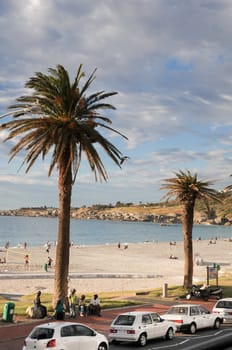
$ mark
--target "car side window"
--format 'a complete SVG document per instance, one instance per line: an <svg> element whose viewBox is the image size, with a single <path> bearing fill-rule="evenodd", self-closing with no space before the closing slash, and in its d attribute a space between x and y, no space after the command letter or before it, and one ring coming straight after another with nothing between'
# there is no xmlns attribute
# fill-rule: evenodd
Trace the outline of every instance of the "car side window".
<svg viewBox="0 0 232 350"><path fill-rule="evenodd" d="M94 332L90 329L84 326L80 325L74 325L73 327L74 331L74 335L77 336L92 336Z"/></svg>
<svg viewBox="0 0 232 350"><path fill-rule="evenodd" d="M158 314L154 313L151 314L151 315L153 322L160 322L161 320L160 316Z"/></svg>
<svg viewBox="0 0 232 350"><path fill-rule="evenodd" d="M209 314L210 313L209 310L208 310L205 308L201 306L200 305L199 310L200 314Z"/></svg>
<svg viewBox="0 0 232 350"><path fill-rule="evenodd" d="M145 324L151 324L152 322L150 315L143 315L142 318L142 323Z"/></svg>
<svg viewBox="0 0 232 350"><path fill-rule="evenodd" d="M191 307L190 310L190 316L195 316L200 314L198 307Z"/></svg>
<svg viewBox="0 0 232 350"><path fill-rule="evenodd" d="M61 330L61 337L68 337L73 336L75 335L75 331L72 326L64 326L66 327L62 327Z"/></svg>

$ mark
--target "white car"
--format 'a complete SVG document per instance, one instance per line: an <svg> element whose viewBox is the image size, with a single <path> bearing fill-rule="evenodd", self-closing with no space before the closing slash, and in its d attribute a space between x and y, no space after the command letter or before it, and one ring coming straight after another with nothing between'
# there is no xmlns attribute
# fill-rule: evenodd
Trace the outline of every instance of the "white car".
<svg viewBox="0 0 232 350"><path fill-rule="evenodd" d="M208 328L212 328L219 329L224 320L221 316L211 313L209 310L202 306L197 304L178 304L180 305L175 305L170 308L167 313L161 316L166 320L174 322L177 327L177 331L189 332L194 335L198 329Z"/></svg>
<svg viewBox="0 0 232 350"><path fill-rule="evenodd" d="M162 319L160 315L156 313L147 311L135 311L118 315L111 324L109 333L108 337L110 342L114 343L125 342L137 342L137 344L141 346L146 346L147 340L152 339L163 337L166 339L172 339L176 330L176 326L171 322L166 321Z"/></svg>
<svg viewBox="0 0 232 350"><path fill-rule="evenodd" d="M109 346L107 338L103 335L83 324L79 323L69 322L65 322L62 321L58 322L54 322L43 324L36 326L25 340L22 350L46 350L51 348L54 350L58 350L62 349L69 350L108 350Z"/></svg>
<svg viewBox="0 0 232 350"><path fill-rule="evenodd" d="M232 298L224 298L217 301L212 310L213 313L222 317L224 322L232 322Z"/></svg>

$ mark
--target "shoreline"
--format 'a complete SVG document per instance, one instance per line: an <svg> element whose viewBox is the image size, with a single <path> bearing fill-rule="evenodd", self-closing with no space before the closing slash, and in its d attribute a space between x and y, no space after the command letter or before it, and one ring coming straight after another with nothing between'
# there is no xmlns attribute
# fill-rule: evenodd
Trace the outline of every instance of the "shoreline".
<svg viewBox="0 0 232 350"><path fill-rule="evenodd" d="M122 294L131 291L146 291L157 288L162 288L165 282L170 286L175 285L182 285L183 281L184 258L183 241L177 241L175 245L168 242L158 242L130 243L126 250L123 245L119 248L114 244L109 244L93 246L71 246L70 251L70 266L69 285L77 290L79 294L88 293L118 292ZM24 249L22 248L12 248L8 250L7 264L0 264L0 280L2 280L0 290L0 294L33 294L39 289L46 293L52 293L53 289L53 283L55 256L55 247L51 247L50 251L46 253L46 248L41 246ZM208 240L193 241L194 269L194 283L205 283L207 274L206 272L207 266L211 266L215 263L220 265L219 277L226 273L232 273L232 253L231 251L232 243L227 240L219 239L214 243L210 244ZM44 270L44 265L49 255L52 259L52 267L47 271ZM29 263L26 267L23 259L25 254L29 254ZM5 252L0 251L0 258L2 258ZM177 259L170 259L171 255Z"/></svg>

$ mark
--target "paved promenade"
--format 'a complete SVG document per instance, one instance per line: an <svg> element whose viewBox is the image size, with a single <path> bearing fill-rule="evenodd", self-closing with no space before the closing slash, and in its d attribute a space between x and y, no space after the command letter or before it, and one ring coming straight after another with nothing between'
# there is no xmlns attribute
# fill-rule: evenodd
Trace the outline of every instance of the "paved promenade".
<svg viewBox="0 0 232 350"><path fill-rule="evenodd" d="M140 306L128 307L117 309L112 309L102 310L102 317L90 316L84 317L77 317L74 321L84 323L87 325L106 335L108 334L109 328L112 321L119 313L127 311L140 310L149 310L160 313L161 315L172 305L181 301L172 301L163 299L164 300L147 303ZM48 319L44 319L42 320L30 320L24 323L7 323L1 326L0 327L0 350L7 350L7 343L11 340L21 339L23 344L24 339L35 325L51 321ZM196 302L201 304L205 306L211 311L216 299L212 299L206 302L199 300L191 302ZM67 322L71 319L67 318ZM188 301L183 301L188 303ZM142 298L141 301L142 304Z"/></svg>

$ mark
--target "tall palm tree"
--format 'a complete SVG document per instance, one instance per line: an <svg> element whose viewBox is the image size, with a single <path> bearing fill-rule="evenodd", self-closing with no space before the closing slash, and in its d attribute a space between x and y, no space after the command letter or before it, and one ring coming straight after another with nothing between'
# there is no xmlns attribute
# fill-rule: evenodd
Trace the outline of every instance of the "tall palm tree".
<svg viewBox="0 0 232 350"><path fill-rule="evenodd" d="M183 206L182 222L182 226L184 245L184 287L189 288L192 286L193 274L193 257L192 234L193 227L194 213L195 204L197 199L202 199L208 206L208 200L210 199L219 200L217 196L217 191L208 187L213 184L212 181L206 181L198 180L197 173L193 174L188 170L185 172L183 171L175 172L175 178L169 178L164 180L165 182L160 188L168 191L164 198L169 199L173 197Z"/></svg>
<svg viewBox="0 0 232 350"><path fill-rule="evenodd" d="M86 81L80 87L80 81L85 75L80 64L73 83L70 82L69 74L62 65L58 65L55 69L49 68L49 75L38 72L26 82L25 87L33 90L32 94L17 98L17 103L8 107L12 110L9 114L14 118L1 125L0 130L8 129L9 133L4 142L17 137L16 142L10 152L10 161L21 151L25 150L26 154L21 166L26 165L26 174L40 155L43 159L48 155L52 156L48 173L49 177L56 166L58 173L59 217L57 247L56 252L56 264L54 282L54 292L53 305L58 298L65 299L67 295L69 266L70 224L70 216L72 188L76 178L83 154L84 153L95 176L95 180L107 180L108 176L99 154L99 148L103 149L119 168L123 157L119 149L106 139L97 129L101 127L125 138L121 133L110 127L111 120L100 114L100 110L115 109L113 105L104 102L103 100L116 94L116 92L108 92L100 91L86 96L87 90L95 79L96 68Z"/></svg>

